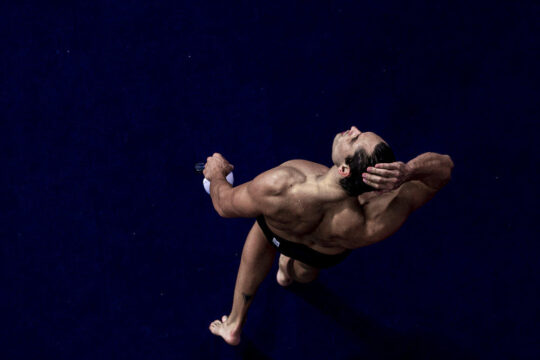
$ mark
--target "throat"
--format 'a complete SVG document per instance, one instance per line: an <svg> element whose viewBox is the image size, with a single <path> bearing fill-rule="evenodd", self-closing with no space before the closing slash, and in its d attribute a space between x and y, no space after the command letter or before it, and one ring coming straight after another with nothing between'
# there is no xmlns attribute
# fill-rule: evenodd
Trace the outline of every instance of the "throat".
<svg viewBox="0 0 540 360"><path fill-rule="evenodd" d="M332 166L326 173L321 175L316 178L317 191L317 195L321 197L322 200L329 201L337 201L344 200L351 197L349 197L339 183L341 177L336 166Z"/></svg>

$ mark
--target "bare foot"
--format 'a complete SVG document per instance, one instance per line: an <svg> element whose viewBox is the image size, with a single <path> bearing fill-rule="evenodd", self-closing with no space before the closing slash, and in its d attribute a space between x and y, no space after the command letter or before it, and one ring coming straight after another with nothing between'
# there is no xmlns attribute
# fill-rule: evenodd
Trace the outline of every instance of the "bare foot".
<svg viewBox="0 0 540 360"><path fill-rule="evenodd" d="M223 316L221 322L220 320L216 320L210 324L209 329L214 335L221 336L228 344L233 345L238 345L240 342L240 332L238 331L238 327L227 323L227 316Z"/></svg>
<svg viewBox="0 0 540 360"><path fill-rule="evenodd" d="M281 254L279 260L279 269L277 273L276 277L278 284L285 287L290 285L294 281L289 273L289 267L292 266L292 259L288 257Z"/></svg>

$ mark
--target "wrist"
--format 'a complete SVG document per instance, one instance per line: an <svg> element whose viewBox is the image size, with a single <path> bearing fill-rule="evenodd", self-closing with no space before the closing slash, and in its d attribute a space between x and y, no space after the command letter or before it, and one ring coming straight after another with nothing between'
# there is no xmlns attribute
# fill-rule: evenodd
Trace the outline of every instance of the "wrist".
<svg viewBox="0 0 540 360"><path fill-rule="evenodd" d="M405 164L405 178L404 182L406 182L414 180L417 175L417 169L412 161L412 160Z"/></svg>
<svg viewBox="0 0 540 360"><path fill-rule="evenodd" d="M213 181L217 180L221 178L225 178L222 173L218 171L219 172L213 172L212 174L208 174L211 176L206 176L207 179L212 182Z"/></svg>

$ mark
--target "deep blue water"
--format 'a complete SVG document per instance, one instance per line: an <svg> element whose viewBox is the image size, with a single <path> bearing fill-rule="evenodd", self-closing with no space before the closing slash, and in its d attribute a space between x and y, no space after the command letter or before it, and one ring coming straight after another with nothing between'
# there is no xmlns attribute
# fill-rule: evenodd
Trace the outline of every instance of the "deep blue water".
<svg viewBox="0 0 540 360"><path fill-rule="evenodd" d="M537 154L539 5L532 2L397 1L207 2L133 1L17 1L0 5L1 56L0 133L0 231L2 250L2 358L9 359L527 359L540 358L538 240L538 159ZM219 219L192 166L217 150L234 164L237 184L289 159L302 158L330 165L330 151L333 135L353 125L379 133L393 148L399 160L406 161L428 150L452 155L455 165L452 181L429 204L412 215L403 228L385 242L355 251L345 262L323 273L316 283L285 290L277 285L274 276L277 266L261 286L250 311L241 346L233 349L208 332L208 323L229 311L240 252L253 219Z"/></svg>

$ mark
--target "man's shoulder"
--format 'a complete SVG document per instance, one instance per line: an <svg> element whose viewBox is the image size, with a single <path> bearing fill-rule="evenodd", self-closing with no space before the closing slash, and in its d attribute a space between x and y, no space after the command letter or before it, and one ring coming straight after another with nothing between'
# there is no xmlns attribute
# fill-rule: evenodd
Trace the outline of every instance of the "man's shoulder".
<svg viewBox="0 0 540 360"><path fill-rule="evenodd" d="M305 175L295 167L281 165L277 167L264 172L256 177L251 184L251 190L255 191L261 195L281 195L297 182L305 180Z"/></svg>
<svg viewBox="0 0 540 360"><path fill-rule="evenodd" d="M304 173L319 173L328 171L328 167L322 164L306 160L300 159L294 159L285 162L277 167L291 167L295 169Z"/></svg>
<svg viewBox="0 0 540 360"><path fill-rule="evenodd" d="M306 160L295 159L283 163L276 167L262 173L255 178L250 185L250 190L253 195L262 196L282 196L287 194L292 187L306 182L308 178L314 175L320 175L329 170L326 166Z"/></svg>

